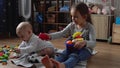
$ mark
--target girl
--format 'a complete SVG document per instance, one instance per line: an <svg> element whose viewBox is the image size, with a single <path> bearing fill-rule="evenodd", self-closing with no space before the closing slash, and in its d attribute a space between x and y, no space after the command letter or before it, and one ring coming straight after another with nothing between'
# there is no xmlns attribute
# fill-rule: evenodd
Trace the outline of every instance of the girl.
<svg viewBox="0 0 120 68"><path fill-rule="evenodd" d="M69 53L66 48L63 52L63 53L56 57L55 60L51 59L47 56L46 56L42 59L42 63L44 64L46 68L54 68L52 67L61 68L73 68L79 61L83 61L88 59L88 58L92 56L92 54L91 54L96 43L95 31L93 26L91 20L88 7L87 6L87 5L81 2L82 3L79 3L73 6L72 7L70 12L72 17L72 22L65 27L67 28L65 28L61 31L49 34L49 37L52 39L56 39L61 37L65 37L64 36L69 34L70 35L74 34L76 32L85 32L82 35L82 36L84 39L85 40L81 41L78 40L74 42L74 48L76 49L80 49L80 50L76 52L76 51L71 52Z"/></svg>

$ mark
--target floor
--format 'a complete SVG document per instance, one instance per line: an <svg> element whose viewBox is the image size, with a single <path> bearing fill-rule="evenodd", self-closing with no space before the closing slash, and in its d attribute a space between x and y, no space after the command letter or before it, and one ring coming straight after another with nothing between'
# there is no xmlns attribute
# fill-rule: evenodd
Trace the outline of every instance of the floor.
<svg viewBox="0 0 120 68"><path fill-rule="evenodd" d="M87 68L120 68L120 53L119 55L120 49L120 45L110 44L106 42L97 42L97 44L95 48L96 51L97 49L98 53L90 58L87 65ZM0 46L5 45L16 45L20 43L22 41L17 38L8 38L6 39L0 39ZM64 42L65 38L60 39L52 40L51 43L52 41L55 46L56 47L62 49L64 49L65 45L64 47ZM19 67L14 65L9 62L8 63L7 65L1 65L0 63L0 68L21 68L23 67Z"/></svg>

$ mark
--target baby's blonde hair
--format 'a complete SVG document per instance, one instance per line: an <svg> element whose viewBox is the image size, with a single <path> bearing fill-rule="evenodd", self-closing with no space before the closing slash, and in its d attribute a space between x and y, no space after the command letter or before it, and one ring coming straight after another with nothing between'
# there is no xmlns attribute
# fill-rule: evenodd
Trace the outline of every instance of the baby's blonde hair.
<svg viewBox="0 0 120 68"><path fill-rule="evenodd" d="M29 30L33 31L32 30L32 26L29 22L25 21L26 22L22 22L17 26L16 31L16 33L18 33L22 31Z"/></svg>

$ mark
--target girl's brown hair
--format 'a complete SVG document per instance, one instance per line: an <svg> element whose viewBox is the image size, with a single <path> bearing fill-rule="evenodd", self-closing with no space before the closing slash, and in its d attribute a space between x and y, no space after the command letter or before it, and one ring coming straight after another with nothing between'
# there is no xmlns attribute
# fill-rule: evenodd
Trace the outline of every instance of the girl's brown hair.
<svg viewBox="0 0 120 68"><path fill-rule="evenodd" d="M73 8L78 11L79 11L82 16L87 15L87 17L86 21L92 24L91 18L88 7L85 3L81 2L80 3L73 5L72 8Z"/></svg>

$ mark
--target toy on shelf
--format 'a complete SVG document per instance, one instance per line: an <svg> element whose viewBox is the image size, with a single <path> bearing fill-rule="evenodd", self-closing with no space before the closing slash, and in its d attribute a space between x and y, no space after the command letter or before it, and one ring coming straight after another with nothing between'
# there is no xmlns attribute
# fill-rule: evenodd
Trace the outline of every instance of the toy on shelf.
<svg viewBox="0 0 120 68"><path fill-rule="evenodd" d="M82 34L84 33L81 32L75 32L70 39L65 42L66 46L67 49L70 50L74 50L75 48L74 47L74 43L77 41L83 41L85 39L82 38Z"/></svg>
<svg viewBox="0 0 120 68"><path fill-rule="evenodd" d="M2 65L7 65L7 61L11 52L15 52L16 51L14 49L19 46L17 45L14 47L10 47L9 45L5 45L1 47L0 48L0 63L2 63Z"/></svg>

